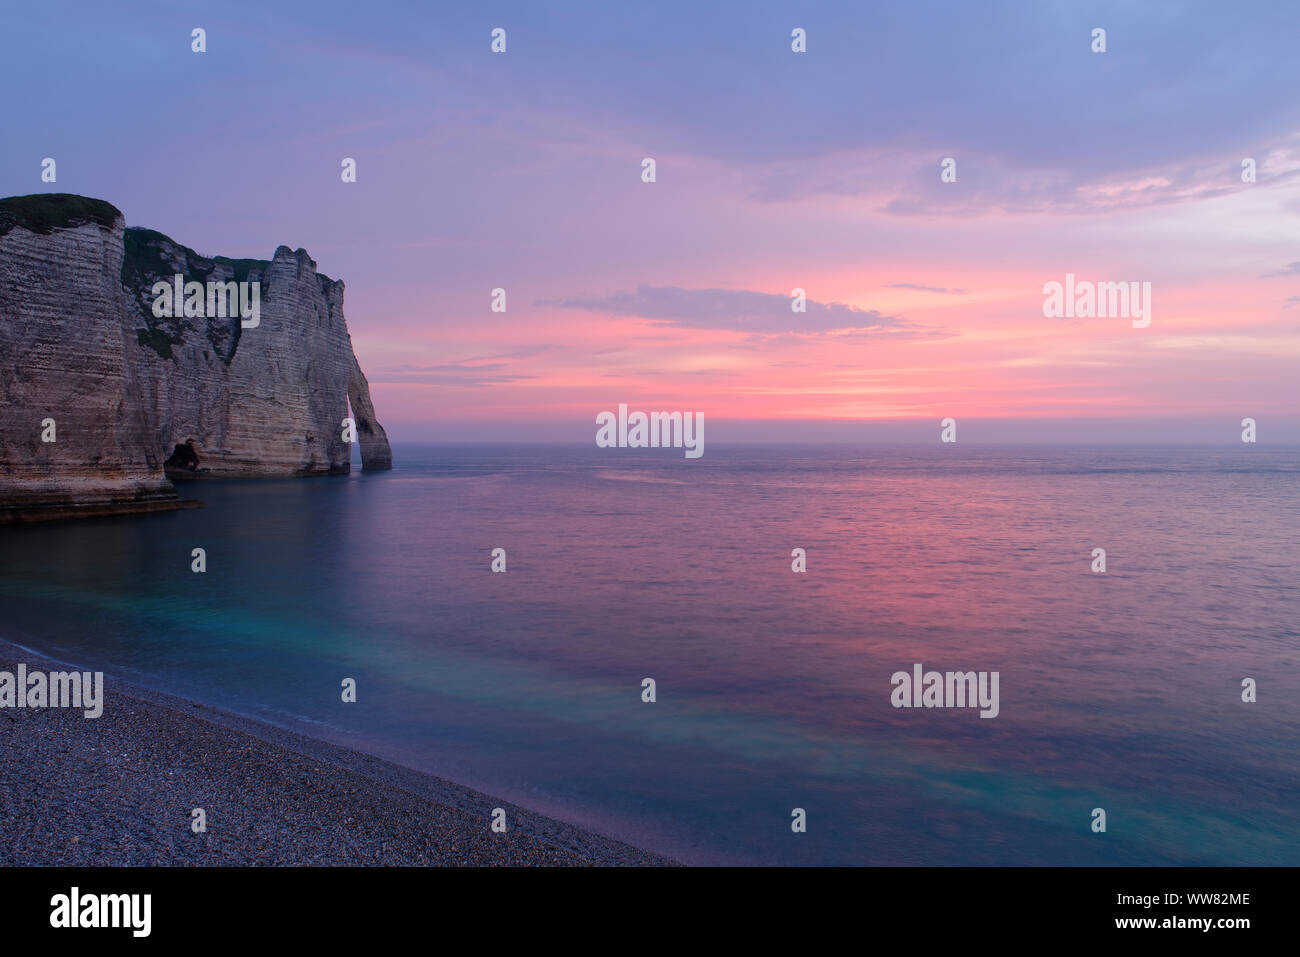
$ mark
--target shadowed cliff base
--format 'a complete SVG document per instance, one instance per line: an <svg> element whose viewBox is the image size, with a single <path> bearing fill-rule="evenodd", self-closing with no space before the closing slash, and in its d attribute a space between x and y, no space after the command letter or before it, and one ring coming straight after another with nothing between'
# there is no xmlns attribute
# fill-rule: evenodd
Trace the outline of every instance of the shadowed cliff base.
<svg viewBox="0 0 1300 957"><path fill-rule="evenodd" d="M0 525L32 524L73 519L102 518L199 508L205 507L206 503L196 500L177 499L169 501L139 502L123 502L108 504L94 504L59 506L46 505L34 507L10 507L0 506Z"/></svg>
<svg viewBox="0 0 1300 957"><path fill-rule="evenodd" d="M169 478L287 477L347 474L351 468L350 432L359 446L363 471L390 469L391 450L351 344L343 309L344 284L320 273L306 250L279 246L270 260L204 256L154 230L127 228L121 212L105 201L67 194L39 194L0 200L0 352L6 359L0 373L0 513L69 517L182 507Z"/></svg>

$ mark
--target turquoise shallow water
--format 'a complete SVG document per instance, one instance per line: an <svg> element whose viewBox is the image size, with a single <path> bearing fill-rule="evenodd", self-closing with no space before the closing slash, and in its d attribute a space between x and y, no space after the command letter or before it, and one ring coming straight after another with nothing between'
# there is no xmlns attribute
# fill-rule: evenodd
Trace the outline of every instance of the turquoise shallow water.
<svg viewBox="0 0 1300 957"><path fill-rule="evenodd" d="M713 447L693 462L672 451L545 447L397 446L393 473L332 479L200 483L181 490L208 503L201 511L0 530L0 633L53 654L434 772L691 861L785 863L1157 864L1161 863L1300 864L1299 669L1300 451ZM893 709L889 676L918 662L928 669L1000 672L1000 715L986 721L972 709ZM807 548L808 574L790 573L790 549ZM491 548L507 549L507 573L489 572ZM1090 832L1091 808L1107 809L1108 833ZM1107 574L1090 573L1093 547L1107 548ZM190 572L191 548L207 549L208 572ZM1240 680L1258 680L1259 701L1240 702ZM807 809L808 833L790 832L793 807ZM358 680L358 702L341 702L342 678ZM657 702L641 702L641 680L656 679Z"/></svg>

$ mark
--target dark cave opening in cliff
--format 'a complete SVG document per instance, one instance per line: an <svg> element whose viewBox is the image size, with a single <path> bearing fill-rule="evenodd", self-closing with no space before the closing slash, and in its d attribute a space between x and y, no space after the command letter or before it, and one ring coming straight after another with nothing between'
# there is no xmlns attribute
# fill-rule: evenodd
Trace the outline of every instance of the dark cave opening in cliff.
<svg viewBox="0 0 1300 957"><path fill-rule="evenodd" d="M175 445L174 450L164 464L164 469L171 470L195 472L199 469L200 460L194 445L194 441L191 437L185 443Z"/></svg>

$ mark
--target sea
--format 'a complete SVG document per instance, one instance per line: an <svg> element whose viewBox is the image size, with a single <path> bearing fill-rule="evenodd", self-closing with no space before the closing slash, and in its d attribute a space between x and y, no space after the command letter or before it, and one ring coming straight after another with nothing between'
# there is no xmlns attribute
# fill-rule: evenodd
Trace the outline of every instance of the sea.
<svg viewBox="0 0 1300 957"><path fill-rule="evenodd" d="M787 865L1300 865L1300 448L713 445L697 460L672 449L600 449L589 446L396 444L392 472L293 480L193 481L180 488L205 509L0 529L0 635L55 657L391 760L693 864ZM998 673L998 715L982 718L978 707L895 707L895 675L922 670Z"/></svg>

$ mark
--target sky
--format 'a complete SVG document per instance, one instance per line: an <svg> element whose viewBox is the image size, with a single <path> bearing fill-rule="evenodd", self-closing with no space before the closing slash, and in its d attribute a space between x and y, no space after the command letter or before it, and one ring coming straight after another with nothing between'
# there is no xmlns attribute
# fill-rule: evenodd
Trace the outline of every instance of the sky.
<svg viewBox="0 0 1300 957"><path fill-rule="evenodd" d="M0 195L66 191L112 201L132 225L152 227L207 255L268 258L278 245L307 248L323 274L346 281L345 315L380 418L394 439L593 439L597 412L618 407L703 413L712 439L937 441L940 418L956 418L963 441L1238 442L1242 418L1256 418L1260 443L1300 443L1300 73L1295 52L1300 4L1284 2L1011 3L532 2L16 3L0 0L0 79L7 93L0 153ZM1069 274L1082 281L1150 283L1150 326L1136 329L1127 317L1046 318L1044 286ZM40 182L42 158L57 159L57 185ZM191 52L193 28L206 30L207 52ZM356 183L341 181L343 158L356 159ZM506 30L506 52L491 52L493 28ZM940 181L943 158L956 160L956 181ZM491 311L493 289L506 289L506 312ZM806 31L806 53L791 51L793 29ZM807 311L791 311L792 290L805 290ZM1106 52L1092 52L1094 28L1105 29ZM642 181L642 159L655 159L655 182ZM1255 160L1255 182L1242 182L1245 158Z"/></svg>

